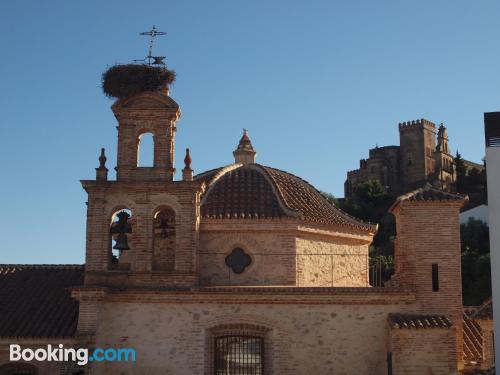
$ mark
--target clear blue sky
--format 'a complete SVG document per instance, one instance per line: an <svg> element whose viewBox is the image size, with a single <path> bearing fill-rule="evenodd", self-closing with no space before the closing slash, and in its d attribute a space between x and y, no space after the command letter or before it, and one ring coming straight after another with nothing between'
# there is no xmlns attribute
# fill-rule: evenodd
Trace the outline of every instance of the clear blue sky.
<svg viewBox="0 0 500 375"><path fill-rule="evenodd" d="M84 261L86 196L78 180L94 178L99 148L107 147L109 168L115 167L116 122L109 108L112 103L100 91L100 76L107 66L145 56L148 41L137 34L155 25L169 35L158 40L156 52L167 55L167 63L179 76L170 93L183 108L177 135L177 164L181 165L183 148L190 146L196 172L230 163L242 128L248 128L260 162L297 174L321 189L342 197L346 170L354 169L372 146L398 144L397 122L421 118L447 124L453 150L459 149L464 157L479 162L484 155L482 112L500 110L500 1L479 1L347 1L67 1L4 1L0 3L1 78L0 103L2 173L0 187L0 263L80 263Z"/></svg>

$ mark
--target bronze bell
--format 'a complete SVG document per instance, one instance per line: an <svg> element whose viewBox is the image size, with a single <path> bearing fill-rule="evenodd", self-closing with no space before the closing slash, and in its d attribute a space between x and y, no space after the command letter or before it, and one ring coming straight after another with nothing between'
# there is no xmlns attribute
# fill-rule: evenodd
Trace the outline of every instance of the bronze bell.
<svg viewBox="0 0 500 375"><path fill-rule="evenodd" d="M113 247L113 249L120 250L120 251L125 250L129 250L130 248L128 244L127 234L121 233L117 235L116 239L116 243Z"/></svg>

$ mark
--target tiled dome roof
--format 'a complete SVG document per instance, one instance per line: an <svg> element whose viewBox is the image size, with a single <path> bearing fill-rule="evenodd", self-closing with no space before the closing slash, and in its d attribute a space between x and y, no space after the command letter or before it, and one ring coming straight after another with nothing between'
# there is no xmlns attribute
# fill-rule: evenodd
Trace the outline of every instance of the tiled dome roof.
<svg viewBox="0 0 500 375"><path fill-rule="evenodd" d="M319 191L305 181L289 173L276 169L258 164L233 164L228 166L208 171L195 176L195 180L202 180L208 185L201 203L201 216L207 218L271 218L290 217L309 222L331 225L347 226L371 232L376 231L376 226L361 221L346 214L328 202Z"/></svg>

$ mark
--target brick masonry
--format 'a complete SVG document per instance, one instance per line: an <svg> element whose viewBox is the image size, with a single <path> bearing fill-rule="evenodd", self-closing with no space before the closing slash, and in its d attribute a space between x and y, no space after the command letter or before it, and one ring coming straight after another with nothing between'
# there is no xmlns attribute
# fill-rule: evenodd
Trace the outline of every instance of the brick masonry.
<svg viewBox="0 0 500 375"><path fill-rule="evenodd" d="M81 303L77 334L72 340L82 346L133 347L137 349L137 363L93 364L90 374L146 374L207 375L213 373L213 338L234 328L264 337L265 375L355 374L374 375L387 373L387 353L392 352L394 374L456 374L461 364L461 289L458 210L463 201L401 201L392 209L397 221L396 274L388 288L373 288L368 285L368 248L374 234L368 229L339 222L314 223L302 220L300 215L275 218L201 218L201 198L207 186L204 180L173 181L174 138L180 111L178 105L164 93L144 93L124 101L117 101L112 108L119 122L117 181L108 181L100 168L97 180L81 181L88 195L85 283L71 294ZM392 314L436 314L448 316L454 324L450 329L396 329L388 326L387 317ZM130 250L123 250L116 263L112 258L112 236L110 229L114 214L121 209L130 210L132 232L127 234ZM163 257L154 248L160 230L153 217L161 210L169 210L175 219L171 223L174 254ZM137 167L138 138L145 132L154 133L154 167ZM242 248L253 261L242 274L233 273L224 263L226 256L236 247ZM439 264L439 292L432 292L431 271L433 263ZM293 189L288 189L285 194L289 202L307 200L311 195L293 196ZM307 193L313 189L294 177L294 186ZM155 262L156 255L163 262L173 262L164 267ZM40 375L52 372L41 368ZM275 178L284 176L275 171Z"/></svg>

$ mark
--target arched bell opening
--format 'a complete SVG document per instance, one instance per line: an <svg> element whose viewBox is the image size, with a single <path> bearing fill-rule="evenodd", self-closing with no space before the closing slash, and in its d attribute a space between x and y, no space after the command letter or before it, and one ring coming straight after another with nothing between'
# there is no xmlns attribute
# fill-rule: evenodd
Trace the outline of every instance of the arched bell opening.
<svg viewBox="0 0 500 375"><path fill-rule="evenodd" d="M176 216L175 211L168 207L164 207L156 211L153 217L153 261L152 268L156 271L175 271L176 228Z"/></svg>
<svg viewBox="0 0 500 375"><path fill-rule="evenodd" d="M109 234L109 249L110 269L126 270L130 270L130 253L132 249L130 243L130 237L132 233L132 211L127 208L123 208L114 212L111 219Z"/></svg>
<svg viewBox="0 0 500 375"><path fill-rule="evenodd" d="M154 167L154 138L153 133L149 132L143 132L138 136L137 141L137 167Z"/></svg>

